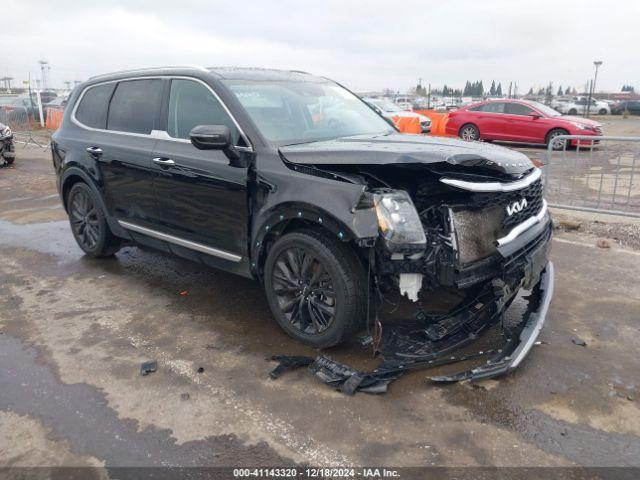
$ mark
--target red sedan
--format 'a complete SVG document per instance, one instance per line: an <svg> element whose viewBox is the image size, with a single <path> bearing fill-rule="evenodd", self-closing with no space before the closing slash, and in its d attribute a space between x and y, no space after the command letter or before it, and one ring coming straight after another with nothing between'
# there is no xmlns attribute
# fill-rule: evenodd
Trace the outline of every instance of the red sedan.
<svg viewBox="0 0 640 480"><path fill-rule="evenodd" d="M597 136L602 135L602 125L595 121L579 117L565 116L538 101L510 100L491 100L473 104L450 113L446 126L447 135L459 137L466 140L478 140L518 142L532 144L553 144L553 150L562 150L565 146L565 141L553 139L561 135L588 135ZM577 145L575 139L571 145Z"/></svg>

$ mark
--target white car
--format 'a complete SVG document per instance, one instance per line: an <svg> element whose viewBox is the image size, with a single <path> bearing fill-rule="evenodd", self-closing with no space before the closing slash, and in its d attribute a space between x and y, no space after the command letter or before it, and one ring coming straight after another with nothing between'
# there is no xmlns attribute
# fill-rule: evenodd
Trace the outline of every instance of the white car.
<svg viewBox="0 0 640 480"><path fill-rule="evenodd" d="M421 127L421 133L429 133L431 130L431 120L425 116L411 111L403 110L400 106L386 98L379 98L366 97L361 98L378 113L384 117L391 119L394 117L408 117L419 118Z"/></svg>
<svg viewBox="0 0 640 480"><path fill-rule="evenodd" d="M562 114L575 115L585 114L587 109L588 99L587 97L578 97L566 102L558 102L554 108ZM608 103L601 101L592 98L589 109L589 113L594 114L606 115L611 113L610 107Z"/></svg>

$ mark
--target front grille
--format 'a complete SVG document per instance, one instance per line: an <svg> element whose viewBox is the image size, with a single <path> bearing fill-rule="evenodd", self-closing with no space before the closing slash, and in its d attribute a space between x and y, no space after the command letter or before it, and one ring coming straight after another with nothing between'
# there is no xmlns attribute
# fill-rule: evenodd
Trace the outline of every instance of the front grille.
<svg viewBox="0 0 640 480"><path fill-rule="evenodd" d="M465 264L485 258L495 253L497 239L503 237L514 227L540 212L543 204L543 188L542 181L538 180L525 188L514 192L497 192L472 194L465 207L457 207L451 210L451 217L456 234L460 263ZM508 214L507 207L515 204L522 205L522 199L526 199L526 205L521 210Z"/></svg>

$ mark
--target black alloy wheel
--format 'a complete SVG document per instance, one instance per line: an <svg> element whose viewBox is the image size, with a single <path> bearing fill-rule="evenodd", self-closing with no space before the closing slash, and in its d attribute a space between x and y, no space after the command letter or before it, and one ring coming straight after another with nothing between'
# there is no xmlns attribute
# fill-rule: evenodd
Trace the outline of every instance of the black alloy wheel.
<svg viewBox="0 0 640 480"><path fill-rule="evenodd" d="M281 253L276 261L272 276L275 294L279 305L285 316L294 328L306 335L315 335L320 334L327 330L335 319L336 309L336 294L333 280L322 263L309 251L301 247L291 247Z"/></svg>
<svg viewBox="0 0 640 480"><path fill-rule="evenodd" d="M95 257L111 256L119 249L121 244L120 240L114 237L109 229L102 210L89 186L81 182L73 185L67 197L67 208L72 232L78 245L88 256Z"/></svg>
<svg viewBox="0 0 640 480"><path fill-rule="evenodd" d="M84 249L91 250L95 249L97 243L101 235L101 230L95 205L86 191L80 190L73 196L71 204L69 207L69 214L71 222L76 238Z"/></svg>
<svg viewBox="0 0 640 480"><path fill-rule="evenodd" d="M282 236L270 247L264 266L264 280L265 292L274 317L286 333L305 344L318 348L333 346L341 342L364 325L366 310L366 274L354 251L343 242L320 230L309 229L293 232Z"/></svg>

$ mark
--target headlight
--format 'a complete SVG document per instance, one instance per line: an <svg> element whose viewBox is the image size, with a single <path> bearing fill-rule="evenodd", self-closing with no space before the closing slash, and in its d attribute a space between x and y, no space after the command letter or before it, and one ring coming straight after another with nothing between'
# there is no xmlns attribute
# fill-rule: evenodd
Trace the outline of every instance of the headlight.
<svg viewBox="0 0 640 480"><path fill-rule="evenodd" d="M426 247L426 237L418 214L408 193L400 189L386 192L374 194L374 201L380 232L385 241L388 248L391 252L404 252L422 250Z"/></svg>
<svg viewBox="0 0 640 480"><path fill-rule="evenodd" d="M587 130L591 131L592 129L592 127L587 125L576 123L574 123L574 126L580 130Z"/></svg>

